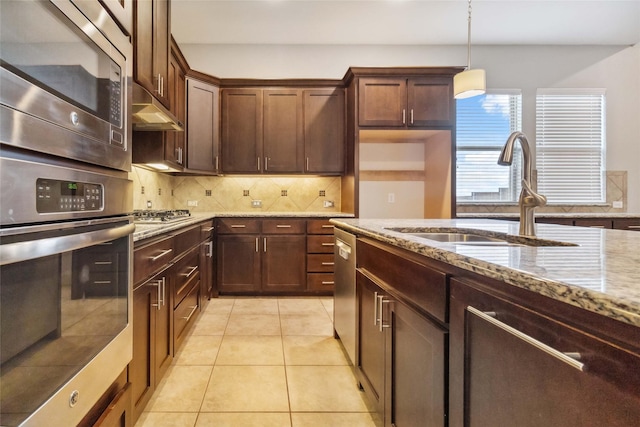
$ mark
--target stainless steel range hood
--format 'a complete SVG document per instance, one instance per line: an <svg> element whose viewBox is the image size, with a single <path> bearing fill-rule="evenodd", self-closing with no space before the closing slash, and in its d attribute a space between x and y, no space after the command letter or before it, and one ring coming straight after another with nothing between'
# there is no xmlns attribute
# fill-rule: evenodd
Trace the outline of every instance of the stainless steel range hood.
<svg viewBox="0 0 640 427"><path fill-rule="evenodd" d="M132 122L133 130L140 131L184 131L184 125L165 107L157 100L145 89L137 83L133 83L132 98Z"/></svg>

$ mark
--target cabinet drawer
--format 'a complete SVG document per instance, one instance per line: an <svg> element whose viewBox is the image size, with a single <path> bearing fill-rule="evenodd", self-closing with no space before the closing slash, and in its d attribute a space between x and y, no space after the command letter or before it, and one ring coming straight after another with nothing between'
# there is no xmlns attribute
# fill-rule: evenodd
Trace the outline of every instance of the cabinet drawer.
<svg viewBox="0 0 640 427"><path fill-rule="evenodd" d="M333 291L334 287L335 279L333 273L307 273L307 289L314 291Z"/></svg>
<svg viewBox="0 0 640 427"><path fill-rule="evenodd" d="M260 220L254 219L236 218L228 218L224 219L220 219L218 222L218 234L254 234L260 232Z"/></svg>
<svg viewBox="0 0 640 427"><path fill-rule="evenodd" d="M215 228L213 222L213 220L210 220L199 224L200 228L200 242L205 241L210 238L211 238L213 232Z"/></svg>
<svg viewBox="0 0 640 427"><path fill-rule="evenodd" d="M334 254L334 249L335 243L333 235L308 235L307 238L307 253L329 253Z"/></svg>
<svg viewBox="0 0 640 427"><path fill-rule="evenodd" d="M174 268L175 274L175 278L173 290L174 294L174 307L179 304L191 288L193 284L193 282L199 279L199 258L200 252L199 247L195 247L185 256L176 263Z"/></svg>
<svg viewBox="0 0 640 427"><path fill-rule="evenodd" d="M134 254L134 269L133 273L135 285L152 275L170 262L175 257L173 235L164 239L135 249Z"/></svg>
<svg viewBox="0 0 640 427"><path fill-rule="evenodd" d="M631 230L636 231L640 231L640 219L615 219L613 222L613 228L616 229Z"/></svg>
<svg viewBox="0 0 640 427"><path fill-rule="evenodd" d="M334 272L334 254L307 254L307 272Z"/></svg>
<svg viewBox="0 0 640 427"><path fill-rule="evenodd" d="M199 226L195 226L181 232L174 237L175 244L174 242L175 257L179 256L191 248L199 244L201 231Z"/></svg>
<svg viewBox="0 0 640 427"><path fill-rule="evenodd" d="M596 228L600 228L611 229L612 227L612 219L577 219L573 222L575 226L580 226Z"/></svg>
<svg viewBox="0 0 640 427"><path fill-rule="evenodd" d="M183 333L186 332L186 328L190 325L197 316L199 305L199 282L195 281L184 299L174 310L174 332L175 342L174 346L177 351L180 343L184 337Z"/></svg>
<svg viewBox="0 0 640 427"><path fill-rule="evenodd" d="M262 230L263 234L304 234L306 226L306 220L293 220L289 219L275 220L270 219L268 220L262 220Z"/></svg>
<svg viewBox="0 0 640 427"><path fill-rule="evenodd" d="M405 301L442 322L448 322L448 283L447 274L429 267L411 259L412 254L383 244L373 240L357 239L357 261L359 269L364 269L383 281L385 285L397 292Z"/></svg>
<svg viewBox="0 0 640 427"><path fill-rule="evenodd" d="M329 220L307 220L307 234L328 234L333 235L334 231L334 225L330 224Z"/></svg>

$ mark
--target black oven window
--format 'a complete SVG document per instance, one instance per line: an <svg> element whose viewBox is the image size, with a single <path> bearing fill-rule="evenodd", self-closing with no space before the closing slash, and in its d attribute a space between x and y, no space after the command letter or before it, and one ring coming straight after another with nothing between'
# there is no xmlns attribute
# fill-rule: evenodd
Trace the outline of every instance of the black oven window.
<svg viewBox="0 0 640 427"><path fill-rule="evenodd" d="M0 273L0 324L1 336L0 395L1 425L18 425L82 368L127 326L129 245L128 236L119 239L78 250L2 266Z"/></svg>

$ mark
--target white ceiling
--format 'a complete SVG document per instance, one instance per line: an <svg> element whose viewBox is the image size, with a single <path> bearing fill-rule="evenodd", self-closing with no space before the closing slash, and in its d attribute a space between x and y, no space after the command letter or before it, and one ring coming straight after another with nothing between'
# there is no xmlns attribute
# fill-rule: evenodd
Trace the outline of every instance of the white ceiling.
<svg viewBox="0 0 640 427"><path fill-rule="evenodd" d="M467 0L182 0L172 0L172 32L179 44L276 44L453 45L466 44L467 30ZM495 45L632 45L640 42L640 0L472 0L472 44Z"/></svg>

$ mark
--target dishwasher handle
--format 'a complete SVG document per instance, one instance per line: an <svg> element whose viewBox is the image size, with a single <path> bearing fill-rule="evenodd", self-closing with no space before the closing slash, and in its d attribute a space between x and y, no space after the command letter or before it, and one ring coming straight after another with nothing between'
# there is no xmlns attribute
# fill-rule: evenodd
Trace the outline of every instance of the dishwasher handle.
<svg viewBox="0 0 640 427"><path fill-rule="evenodd" d="M336 238L336 242L335 244L338 249L338 253L340 257L346 260L349 260L352 250L351 246L350 246L346 243L340 239Z"/></svg>

